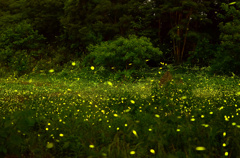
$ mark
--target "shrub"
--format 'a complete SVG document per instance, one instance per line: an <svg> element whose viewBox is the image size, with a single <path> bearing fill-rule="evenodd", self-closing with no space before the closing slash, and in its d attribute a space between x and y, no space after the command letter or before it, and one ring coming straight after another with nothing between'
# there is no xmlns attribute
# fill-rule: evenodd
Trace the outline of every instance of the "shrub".
<svg viewBox="0 0 240 158"><path fill-rule="evenodd" d="M24 21L8 28L0 33L1 34L0 39L0 48L2 49L6 49L8 48L14 50L34 50L38 49L42 47L42 44L41 44L45 38L41 35L39 35L37 31L33 30L32 26L26 22Z"/></svg>
<svg viewBox="0 0 240 158"><path fill-rule="evenodd" d="M33 64L32 65L33 58L37 59L42 56L40 49L42 49L44 40L45 38L41 35L39 35L37 31L33 30L32 26L26 22L24 21L20 23L19 23L8 28L0 32L0 59L1 65L11 68L20 72L19 74L22 74L28 71L30 65L31 68Z"/></svg>
<svg viewBox="0 0 240 158"><path fill-rule="evenodd" d="M0 47L0 62L2 66L8 67L12 57L13 57L14 53L13 50L12 50L9 48L1 49Z"/></svg>
<svg viewBox="0 0 240 158"><path fill-rule="evenodd" d="M4 78L9 76L10 73L8 69L5 67L1 65L0 66L0 78Z"/></svg>
<svg viewBox="0 0 240 158"><path fill-rule="evenodd" d="M198 43L195 51L190 51L189 53L190 57L188 59L187 63L191 64L193 66L197 66L204 67L209 66L211 61L214 57L214 55L217 50L217 45L209 44L209 40L205 38L198 42Z"/></svg>
<svg viewBox="0 0 240 158"><path fill-rule="evenodd" d="M144 37L137 38L136 36L132 35L133 36L129 36L129 38L125 38L121 37L114 41L110 42L103 42L99 45L94 45L96 46L90 45L88 49L90 53L86 58L85 57L84 64L91 64L95 66L103 66L107 69L111 70L113 67L116 71L120 70L121 71L126 70L133 69L137 70L141 68L147 67L146 60L149 59L160 58L162 54L162 53L158 48L154 48L148 38Z"/></svg>
<svg viewBox="0 0 240 158"><path fill-rule="evenodd" d="M16 51L13 57L12 57L10 62L9 65L10 68L17 71L18 72L18 76L20 76L27 72L30 72L31 66L30 68L31 63L31 59L25 50L21 51Z"/></svg>
<svg viewBox="0 0 240 158"><path fill-rule="evenodd" d="M153 48L152 44L148 38L144 37L137 38L134 34L128 37L130 38L125 38L121 37L114 41L108 42L103 42L100 44L95 46L91 45L88 47L88 51L91 53L85 57L83 62L84 66L102 66L107 70L114 71L118 73L125 74L127 73L125 72L131 70L131 74L136 73L135 70L140 70L141 68L145 68L149 66L145 62L151 59L161 58L162 54L162 52L157 48Z"/></svg>

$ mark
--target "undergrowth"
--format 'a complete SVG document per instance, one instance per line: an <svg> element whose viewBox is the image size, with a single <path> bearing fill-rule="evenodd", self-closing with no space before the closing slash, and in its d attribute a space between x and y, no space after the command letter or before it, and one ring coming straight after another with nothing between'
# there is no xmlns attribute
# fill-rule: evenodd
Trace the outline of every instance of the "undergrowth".
<svg viewBox="0 0 240 158"><path fill-rule="evenodd" d="M0 80L0 157L7 157L13 156L20 157L100 157L144 157L167 157L172 158L199 157L238 157L240 149L240 121L239 116L240 82L238 77L223 77L217 76L213 77L203 74L180 73L174 72L173 77L182 79L183 84L177 84L173 81L161 87L158 83L163 70L157 70L149 76L128 81L117 81L113 78L104 78L97 75L97 69L90 69L83 72L72 70L68 72L54 73L46 73L27 75L17 79L11 78Z"/></svg>

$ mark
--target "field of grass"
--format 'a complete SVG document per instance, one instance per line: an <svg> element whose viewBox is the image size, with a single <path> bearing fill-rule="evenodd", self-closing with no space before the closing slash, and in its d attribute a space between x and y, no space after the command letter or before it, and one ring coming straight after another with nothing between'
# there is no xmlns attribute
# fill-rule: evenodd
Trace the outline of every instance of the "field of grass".
<svg viewBox="0 0 240 158"><path fill-rule="evenodd" d="M150 75L132 82L120 82L109 79L98 78L94 73L95 69L89 74L78 73L70 74L72 73L34 74L16 79L14 77L0 80L0 157L60 158L83 158L87 157L128 158L134 157L139 158L203 158L240 157L240 120L239 116L240 104L240 81L239 77L209 76L201 72L181 73L173 73L174 78L181 78L184 84L177 84L173 81L161 88L158 83L162 73L159 69Z"/></svg>

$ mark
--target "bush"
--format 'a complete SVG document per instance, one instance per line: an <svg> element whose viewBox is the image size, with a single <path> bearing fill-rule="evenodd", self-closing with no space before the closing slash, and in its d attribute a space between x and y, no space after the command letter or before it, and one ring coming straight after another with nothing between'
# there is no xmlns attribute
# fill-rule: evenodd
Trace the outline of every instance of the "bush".
<svg viewBox="0 0 240 158"><path fill-rule="evenodd" d="M33 30L32 26L26 22L22 21L24 22L19 23L8 28L0 32L0 59L1 65L5 66L14 70L20 71L19 72L19 74L23 74L29 70L29 66L32 67L32 64L33 58L37 59L41 57L43 52L39 51L44 45L43 43L45 38L41 35L39 35L37 31Z"/></svg>
<svg viewBox="0 0 240 158"><path fill-rule="evenodd" d="M17 71L18 72L18 76L24 75L23 74L32 71L29 69L33 68L29 65L31 65L31 59L25 50L21 51L16 51L14 56L11 59L9 66L10 68Z"/></svg>
<svg viewBox="0 0 240 158"><path fill-rule="evenodd" d="M2 49L0 47L0 62L2 66L7 67L9 66L11 59L14 55L14 53L12 49L8 48Z"/></svg>
<svg viewBox="0 0 240 158"><path fill-rule="evenodd" d="M119 72L131 70L139 70L142 68L147 68L148 66L146 63L146 61L153 59L153 60L157 58L161 58L162 54L162 52L157 48L153 48L152 44L148 38L144 37L137 38L136 36L132 35L133 36L129 36L129 38L125 38L121 37L114 41L108 42L103 42L99 45L94 45L96 46L90 45L87 50L91 53L85 57L83 62L84 66L103 66L105 69L117 72Z"/></svg>
<svg viewBox="0 0 240 158"><path fill-rule="evenodd" d="M1 65L0 66L0 78L5 78L9 76L11 72L10 72L8 68Z"/></svg>
<svg viewBox="0 0 240 158"><path fill-rule="evenodd" d="M24 21L8 28L0 33L1 34L0 39L0 48L2 49L6 49L8 48L14 50L34 50L38 49L42 47L42 44L41 44L45 38L41 35L39 35L37 31L33 30L32 26L26 22Z"/></svg>
<svg viewBox="0 0 240 158"><path fill-rule="evenodd" d="M190 57L188 59L187 63L191 65L192 66L197 66L204 67L209 66L211 61L214 57L214 55L217 50L217 45L209 44L209 40L205 38L201 40L198 43L195 51L190 51L189 53Z"/></svg>
<svg viewBox="0 0 240 158"><path fill-rule="evenodd" d="M230 53L229 50L223 50L216 52L216 59L212 61L211 69L211 73L222 75L232 75L232 73L237 74L239 75L240 73L239 68L240 70L240 66L239 59Z"/></svg>

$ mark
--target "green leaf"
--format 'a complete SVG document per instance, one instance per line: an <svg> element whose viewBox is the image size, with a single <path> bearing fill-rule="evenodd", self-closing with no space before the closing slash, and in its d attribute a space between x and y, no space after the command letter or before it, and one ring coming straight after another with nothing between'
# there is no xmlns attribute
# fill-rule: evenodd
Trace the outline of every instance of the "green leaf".
<svg viewBox="0 0 240 158"><path fill-rule="evenodd" d="M69 141L65 142L64 141L63 149L65 149L69 147L70 143Z"/></svg>

